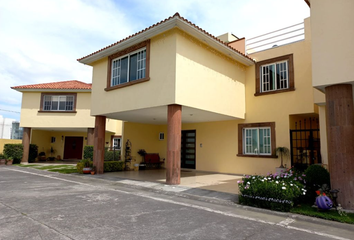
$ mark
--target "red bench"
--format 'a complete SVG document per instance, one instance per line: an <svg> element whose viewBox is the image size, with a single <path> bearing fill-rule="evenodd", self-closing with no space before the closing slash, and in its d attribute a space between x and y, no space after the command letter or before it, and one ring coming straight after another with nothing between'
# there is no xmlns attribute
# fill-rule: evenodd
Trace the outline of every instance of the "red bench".
<svg viewBox="0 0 354 240"><path fill-rule="evenodd" d="M144 163L146 164L146 168L160 168L161 166L164 162L160 160L159 154L157 153L147 153L144 157Z"/></svg>

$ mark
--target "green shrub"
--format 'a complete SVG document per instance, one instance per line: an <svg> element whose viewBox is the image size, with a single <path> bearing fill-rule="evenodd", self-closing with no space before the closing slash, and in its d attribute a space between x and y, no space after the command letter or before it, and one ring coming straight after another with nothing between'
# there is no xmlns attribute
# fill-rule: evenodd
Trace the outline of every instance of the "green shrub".
<svg viewBox="0 0 354 240"><path fill-rule="evenodd" d="M82 174L83 172L84 164L82 162L78 162L76 166L77 170L78 173Z"/></svg>
<svg viewBox="0 0 354 240"><path fill-rule="evenodd" d="M38 154L38 146L35 144L30 144L29 149L29 153L28 162L31 163L35 162L35 160Z"/></svg>
<svg viewBox="0 0 354 240"><path fill-rule="evenodd" d="M88 145L84 147L84 159L88 159L93 160L93 152L94 146L90 145Z"/></svg>
<svg viewBox="0 0 354 240"><path fill-rule="evenodd" d="M116 161L120 160L120 150L117 150L113 151L105 151L105 153L104 160L107 161Z"/></svg>
<svg viewBox="0 0 354 240"><path fill-rule="evenodd" d="M314 202L317 195L316 192L318 190L322 187L323 184L328 184L326 185L330 186L330 175L328 171L326 169L319 165L311 165L305 170L306 180L307 187L308 193L305 200L309 203L313 203Z"/></svg>
<svg viewBox="0 0 354 240"><path fill-rule="evenodd" d="M122 171L124 167L124 162L122 161L105 161L104 164L104 172L113 172Z"/></svg>
<svg viewBox="0 0 354 240"><path fill-rule="evenodd" d="M89 159L85 159L81 160L81 161L77 163L76 168L77 168L77 172L82 174L83 172L83 168L86 167L91 167L93 166L93 162Z"/></svg>
<svg viewBox="0 0 354 240"><path fill-rule="evenodd" d="M4 150L3 152L6 157L6 158L10 158L10 156L13 160L13 164L17 164L21 162L22 157L23 153L23 145L21 144L5 144L4 146Z"/></svg>
<svg viewBox="0 0 354 240"><path fill-rule="evenodd" d="M259 175L251 176L245 176L242 181L238 181L239 190L240 190L239 202L246 205L269 209L274 210L285 211L289 211L294 205L298 203L300 196L306 194L306 190L304 187L304 175L295 172L291 170L283 174L279 175L257 176Z"/></svg>
<svg viewBox="0 0 354 240"><path fill-rule="evenodd" d="M1 153L0 154L0 159L5 159L5 155Z"/></svg>

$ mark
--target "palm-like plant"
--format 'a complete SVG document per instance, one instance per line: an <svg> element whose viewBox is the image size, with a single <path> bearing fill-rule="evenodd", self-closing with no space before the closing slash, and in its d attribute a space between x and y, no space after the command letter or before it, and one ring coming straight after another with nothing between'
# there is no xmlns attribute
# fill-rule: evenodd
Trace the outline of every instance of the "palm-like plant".
<svg viewBox="0 0 354 240"><path fill-rule="evenodd" d="M281 163L280 168L284 168L283 163L283 156L285 157L289 156L290 152L290 150L286 147L280 147L276 148L276 153L279 154L280 154L281 159Z"/></svg>

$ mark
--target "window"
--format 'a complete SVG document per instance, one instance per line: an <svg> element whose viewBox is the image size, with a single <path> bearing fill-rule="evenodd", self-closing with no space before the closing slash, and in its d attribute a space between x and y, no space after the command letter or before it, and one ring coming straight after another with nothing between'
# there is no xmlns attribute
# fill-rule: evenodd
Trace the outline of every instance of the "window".
<svg viewBox="0 0 354 240"><path fill-rule="evenodd" d="M77 94L75 93L42 93L41 98L40 108L40 112L75 112L76 110L76 98Z"/></svg>
<svg viewBox="0 0 354 240"><path fill-rule="evenodd" d="M142 49L135 52L131 53L127 55L113 60L112 63L112 72L111 74L112 78L111 82L111 86L113 86L129 82L140 79L145 78L146 58L146 49Z"/></svg>
<svg viewBox="0 0 354 240"><path fill-rule="evenodd" d="M121 149L121 136L112 136L111 139L112 139L111 142L112 150L115 149Z"/></svg>
<svg viewBox="0 0 354 240"><path fill-rule="evenodd" d="M275 123L254 123L252 124L239 124L238 131L239 131L238 135L239 141L238 148L238 156L243 156L266 157L274 157L275 153L274 154L275 142Z"/></svg>
<svg viewBox="0 0 354 240"><path fill-rule="evenodd" d="M160 132L159 135L159 140L164 140L165 137L163 132Z"/></svg>
<svg viewBox="0 0 354 240"><path fill-rule="evenodd" d="M275 93L283 92L288 91L294 91L294 84L293 61L293 54L257 62L256 66L256 91L255 96L259 95Z"/></svg>
<svg viewBox="0 0 354 240"><path fill-rule="evenodd" d="M149 40L141 43L109 56L108 74L107 85L106 91L127 86L134 84L143 82L149 80L149 48L150 50Z"/></svg>
<svg viewBox="0 0 354 240"><path fill-rule="evenodd" d="M270 127L267 127L263 128L244 128L243 131L243 141L244 151L243 149L244 154L266 155L270 155L271 153L271 143L270 139L271 139Z"/></svg>

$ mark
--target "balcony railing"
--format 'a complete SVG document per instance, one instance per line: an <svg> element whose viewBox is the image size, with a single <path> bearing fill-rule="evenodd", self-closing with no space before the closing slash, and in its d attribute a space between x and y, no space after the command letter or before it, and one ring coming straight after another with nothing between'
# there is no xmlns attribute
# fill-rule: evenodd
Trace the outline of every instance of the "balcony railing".
<svg viewBox="0 0 354 240"><path fill-rule="evenodd" d="M291 26L274 31L264 34L252 38L246 39L246 53L249 54L261 51L275 47L302 40L304 39L304 23L300 23Z"/></svg>

